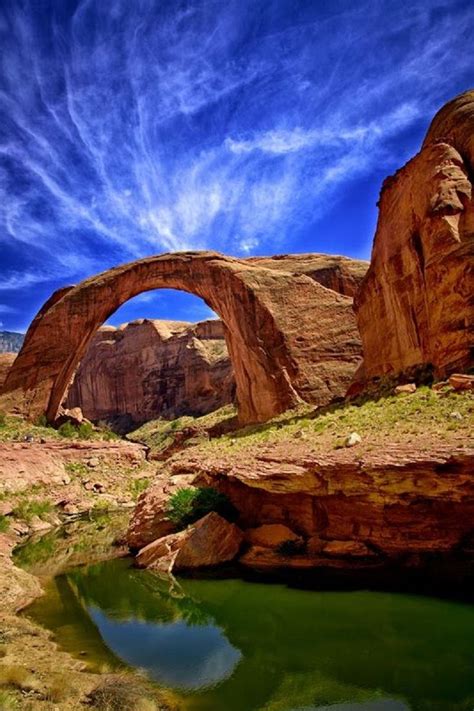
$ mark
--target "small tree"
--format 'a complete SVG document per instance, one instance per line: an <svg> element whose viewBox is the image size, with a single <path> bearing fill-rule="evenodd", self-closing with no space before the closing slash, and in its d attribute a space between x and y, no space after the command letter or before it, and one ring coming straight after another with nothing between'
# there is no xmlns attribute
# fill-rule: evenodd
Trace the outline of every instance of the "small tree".
<svg viewBox="0 0 474 711"><path fill-rule="evenodd" d="M176 524L177 528L183 528L200 519L212 511L217 513L228 520L233 521L237 518L237 511L226 495L211 487L198 488L192 487L177 490L170 498L167 507L167 517Z"/></svg>

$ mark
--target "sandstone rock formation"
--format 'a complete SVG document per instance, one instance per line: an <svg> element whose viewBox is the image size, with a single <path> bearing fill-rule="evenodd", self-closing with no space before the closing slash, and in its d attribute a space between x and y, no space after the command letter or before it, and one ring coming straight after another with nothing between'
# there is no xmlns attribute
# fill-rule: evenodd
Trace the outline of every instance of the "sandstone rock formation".
<svg viewBox="0 0 474 711"><path fill-rule="evenodd" d="M6 379L8 373L17 355L16 353L12 353L6 352L8 353L0 353L0 388L1 388Z"/></svg>
<svg viewBox="0 0 474 711"><path fill-rule="evenodd" d="M227 353L222 323L216 319L194 324L144 319L115 328L110 326L102 327L95 335L76 373L65 404L68 409L80 407L85 417L93 421L103 420L115 423L125 429L129 429L135 424L159 417L173 419L184 414L196 416L203 415L233 401L235 387L230 360Z"/></svg>
<svg viewBox="0 0 474 711"><path fill-rule="evenodd" d="M474 164L474 89L459 96L442 108L432 122L420 152L393 176L385 181L381 192L379 217L369 270L355 298L355 307L364 350L364 377L368 379L389 374L393 375L428 364L434 365L435 375L442 377L456 370L464 370L472 365L474 349L474 203L473 186Z"/></svg>
<svg viewBox="0 0 474 711"><path fill-rule="evenodd" d="M136 559L139 566L157 569L166 572L170 572L181 569L214 566L234 559L238 554L243 538L242 531L234 524L230 523L215 512L211 512L201 519L183 531L163 537L151 543L141 550Z"/></svg>
<svg viewBox="0 0 474 711"><path fill-rule="evenodd" d="M200 296L221 318L235 377L239 417L242 423L262 421L303 401L324 404L343 395L360 360L360 344L350 298L323 286L312 277L302 273L297 259L294 265L288 257L288 271L274 268L270 259L265 266L256 261L230 258L211 252L188 252L148 258L124 265L90 278L75 287L67 287L54 294L36 316L27 333L24 345L2 389L1 406L33 417L46 411L49 419L54 420L75 371L97 329L124 302L142 292L159 288L181 289ZM352 260L346 260L347 269L351 269Z"/></svg>
<svg viewBox="0 0 474 711"><path fill-rule="evenodd" d="M474 447L439 443L426 453L415 444L403 446L387 444L383 451L378 448L366 452L355 458L352 450L340 449L316 454L310 443L300 442L292 450L287 443L262 446L236 454L213 451L209 457L190 451L171 460L166 470L141 497L132 519L127 540L133 548L145 546L163 533L167 526L164 502L175 488L192 485L213 486L227 495L239 512L238 524L253 544L242 560L245 564L260 567L345 567L365 565L384 564L397 557L468 550L474 543ZM259 527L276 524L287 527L307 542L307 554L284 559L262 538L252 539Z"/></svg>

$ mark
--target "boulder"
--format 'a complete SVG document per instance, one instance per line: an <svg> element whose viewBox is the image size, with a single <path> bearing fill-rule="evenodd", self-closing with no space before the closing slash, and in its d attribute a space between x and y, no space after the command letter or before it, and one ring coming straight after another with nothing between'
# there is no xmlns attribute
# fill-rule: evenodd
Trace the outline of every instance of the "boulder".
<svg viewBox="0 0 474 711"><path fill-rule="evenodd" d="M364 543L360 541L348 540L342 541L334 540L325 544L322 549L322 552L327 555L343 557L345 556L354 557L365 557L373 555L373 554Z"/></svg>
<svg viewBox="0 0 474 711"><path fill-rule="evenodd" d="M398 377L400 373L420 372L428 366L434 369L435 378L443 378L452 373L467 370L473 363L472 334L474 323L472 296L474 292L474 209L473 190L474 154L472 137L474 133L474 90L470 90L449 102L434 118L420 152L393 176L386 179L381 190L378 223L373 246L370 267L356 295L354 303L364 351L364 377L368 380L385 376Z"/></svg>
<svg viewBox="0 0 474 711"><path fill-rule="evenodd" d="M452 375L451 375L448 382L451 387L458 391L469 390L474 390L474 375L461 374L457 373Z"/></svg>
<svg viewBox="0 0 474 711"><path fill-rule="evenodd" d="M415 383L409 383L405 384L402 384L395 387L394 392L395 395L399 395L412 394L416 392L417 388Z"/></svg>
<svg viewBox="0 0 474 711"><path fill-rule="evenodd" d="M238 554L243 538L242 531L234 524L230 523L215 512L211 512L201 519L183 531L163 537L149 544L138 553L137 562L139 566L170 572L174 570L212 566L233 560Z"/></svg>
<svg viewBox="0 0 474 711"><path fill-rule="evenodd" d="M286 526L282 524L265 524L258 527L245 530L245 540L253 545L268 548L276 548L281 544L286 541L302 542L303 539Z"/></svg>

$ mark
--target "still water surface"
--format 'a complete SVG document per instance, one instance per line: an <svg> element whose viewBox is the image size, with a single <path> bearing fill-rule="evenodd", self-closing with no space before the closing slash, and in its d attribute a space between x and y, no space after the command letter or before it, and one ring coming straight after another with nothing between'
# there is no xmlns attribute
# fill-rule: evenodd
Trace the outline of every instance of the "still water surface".
<svg viewBox="0 0 474 711"><path fill-rule="evenodd" d="M129 558L78 567L48 580L46 595L29 607L28 614L55 632L59 643L74 654L81 653L94 664L125 665L143 669L157 682L180 692L185 708L194 711L406 711L472 711L474 707L474 606L421 596L376 592L333 592L295 589L282 584L250 582L239 579L163 579L150 572L135 570Z"/></svg>

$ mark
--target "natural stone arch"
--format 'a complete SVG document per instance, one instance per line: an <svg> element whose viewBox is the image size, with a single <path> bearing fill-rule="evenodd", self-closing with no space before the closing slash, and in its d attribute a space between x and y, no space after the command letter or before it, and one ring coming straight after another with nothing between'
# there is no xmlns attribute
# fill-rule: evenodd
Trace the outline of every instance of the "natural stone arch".
<svg viewBox="0 0 474 711"><path fill-rule="evenodd" d="M145 291L162 288L183 290L201 297L221 318L236 380L239 417L242 423L263 421L305 400L321 404L343 394L360 359L360 344L352 310L351 299L322 286L309 276L271 269L249 261L225 257L215 252L185 252L151 257L120 266L58 291L42 307L28 330L23 347L10 372L2 390L2 407L33 417L45 412L50 422L55 419L75 371L95 332L123 303Z"/></svg>

